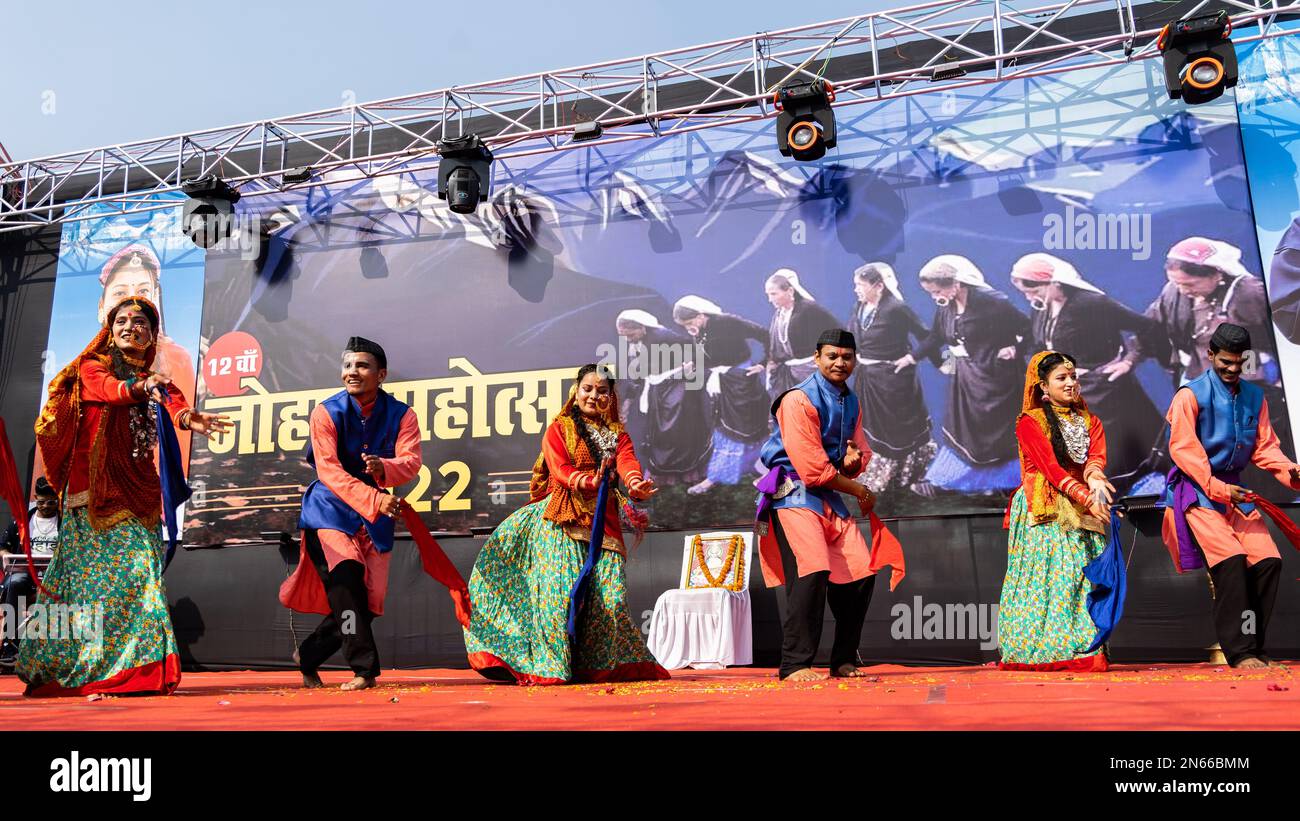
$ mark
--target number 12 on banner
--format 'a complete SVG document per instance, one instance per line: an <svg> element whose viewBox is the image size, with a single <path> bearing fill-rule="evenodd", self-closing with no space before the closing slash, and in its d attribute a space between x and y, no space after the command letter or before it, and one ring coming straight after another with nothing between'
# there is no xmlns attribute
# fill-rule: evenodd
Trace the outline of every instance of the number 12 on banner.
<svg viewBox="0 0 1300 821"><path fill-rule="evenodd" d="M452 475L456 477L451 487L438 500L438 511L458 511L471 509L471 500L462 496L469 485L471 476L469 465L462 461L450 461L439 466L438 473L445 478ZM428 465L422 465L419 472L414 488L406 495L405 500L417 512L423 513L432 511L432 500L423 498L432 483L432 473Z"/></svg>

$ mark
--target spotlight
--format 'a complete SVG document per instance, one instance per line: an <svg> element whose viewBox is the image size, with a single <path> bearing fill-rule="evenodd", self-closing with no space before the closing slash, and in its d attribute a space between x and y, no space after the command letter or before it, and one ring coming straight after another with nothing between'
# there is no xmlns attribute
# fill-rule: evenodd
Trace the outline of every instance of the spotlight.
<svg viewBox="0 0 1300 821"><path fill-rule="evenodd" d="M836 146L836 124L830 104L834 101L834 90L830 83L820 78L809 82L790 83L779 88L774 97L774 104L778 111L777 122L777 139L780 153L800 161L811 161L823 157L828 149Z"/></svg>
<svg viewBox="0 0 1300 821"><path fill-rule="evenodd" d="M490 177L490 165L494 156L475 133L460 137L440 140L437 145L440 156L438 187L438 198L448 200L450 211L463 214L474 213L478 203L488 200Z"/></svg>
<svg viewBox="0 0 1300 821"><path fill-rule="evenodd" d="M597 121L579 123L574 129L572 139L575 143L576 142L598 139L603 135L603 126Z"/></svg>
<svg viewBox="0 0 1300 821"><path fill-rule="evenodd" d="M240 193L223 180L213 174L182 182L182 190L188 197L182 210L182 231L197 245L204 248L210 248L230 235L234 214L233 204L240 199Z"/></svg>
<svg viewBox="0 0 1300 821"><path fill-rule="evenodd" d="M1172 99L1182 98L1189 104L1197 104L1211 101L1221 96L1225 88L1234 87L1238 80L1238 68L1235 48L1229 37L1233 24L1225 11L1177 21L1166 25L1158 37L1157 45L1163 56L1167 91Z"/></svg>
<svg viewBox="0 0 1300 821"><path fill-rule="evenodd" d="M939 82L959 78L967 74L966 68L959 66L954 67L943 67L935 68L931 77L931 82Z"/></svg>

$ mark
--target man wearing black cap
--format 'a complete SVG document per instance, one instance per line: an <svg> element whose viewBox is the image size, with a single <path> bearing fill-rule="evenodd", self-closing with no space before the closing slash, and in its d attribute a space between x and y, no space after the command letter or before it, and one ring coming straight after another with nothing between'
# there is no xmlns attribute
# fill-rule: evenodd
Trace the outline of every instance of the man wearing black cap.
<svg viewBox="0 0 1300 821"><path fill-rule="evenodd" d="M326 615L318 628L294 652L306 687L322 687L317 669L340 648L355 677L341 686L351 691L374 686L380 667L371 626L373 618L382 615L396 518L401 514L402 500L384 490L414 479L421 467L420 432L415 412L380 388L387 375L387 361L382 346L361 337L351 337L343 355L341 379L345 389L319 404L310 417L311 441L306 460L316 468L318 478L308 488L302 499L300 562L294 574L280 587L280 602L293 610Z"/></svg>
<svg viewBox="0 0 1300 821"><path fill-rule="evenodd" d="M1240 486L1240 471L1252 462L1291 488L1300 488L1300 467L1285 456L1269 420L1269 409L1261 388L1241 378L1243 362L1252 345L1248 330L1226 322L1216 328L1208 347L1211 369L1177 390L1166 417L1170 424L1170 454L1176 466L1169 475L1162 535L1179 572L1208 565L1214 588L1214 623L1220 646L1231 667L1256 668L1267 666L1265 636L1276 595L1281 565L1280 555L1249 490Z"/></svg>
<svg viewBox="0 0 1300 821"><path fill-rule="evenodd" d="M870 550L839 493L855 496L866 508L875 502L873 493L863 485L853 481L870 460L871 452L861 426L858 399L846 384L856 364L856 341L850 332L832 328L819 337L814 358L818 371L776 398L771 410L778 424L759 456L769 472L760 482L758 522L761 567L768 587L785 585L781 678L796 681L816 680L826 677L812 669L822 633L824 607L828 602L836 621L830 668L832 677L855 677L863 675L856 665L861 632L874 583Z"/></svg>

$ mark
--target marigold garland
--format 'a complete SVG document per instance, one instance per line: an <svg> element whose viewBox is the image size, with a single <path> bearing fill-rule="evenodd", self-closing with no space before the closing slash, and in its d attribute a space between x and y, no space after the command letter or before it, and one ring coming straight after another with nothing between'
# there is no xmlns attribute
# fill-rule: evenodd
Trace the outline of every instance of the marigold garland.
<svg viewBox="0 0 1300 821"><path fill-rule="evenodd" d="M739 535L730 536L727 552L719 575L715 578L710 571L704 558L704 541L702 536L697 533L692 542L694 559L707 583L706 588L719 588L734 591L740 590L743 585L744 573L743 537ZM736 566L735 575L732 583L724 584L731 570L733 562ZM691 587L688 574L688 587Z"/></svg>

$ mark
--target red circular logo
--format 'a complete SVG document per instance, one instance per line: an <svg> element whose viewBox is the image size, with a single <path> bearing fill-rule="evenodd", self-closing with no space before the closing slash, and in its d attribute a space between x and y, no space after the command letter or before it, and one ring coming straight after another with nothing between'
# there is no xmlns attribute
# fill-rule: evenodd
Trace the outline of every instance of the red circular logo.
<svg viewBox="0 0 1300 821"><path fill-rule="evenodd" d="M204 362L202 374L208 390L215 396L231 396L245 393L240 383L243 378L260 376L263 365L263 356L260 344L252 335L242 332L229 332L216 339L208 349Z"/></svg>

